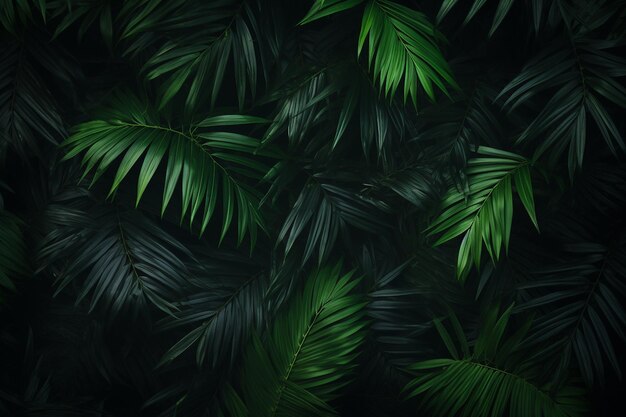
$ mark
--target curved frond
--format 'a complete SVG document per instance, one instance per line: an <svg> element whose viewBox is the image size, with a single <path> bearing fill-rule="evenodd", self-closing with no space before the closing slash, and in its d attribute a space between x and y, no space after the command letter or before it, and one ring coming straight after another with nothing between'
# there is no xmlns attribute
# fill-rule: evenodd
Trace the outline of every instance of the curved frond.
<svg viewBox="0 0 626 417"><path fill-rule="evenodd" d="M165 211L176 189L180 186L182 198L181 221L189 211L189 220L192 225L200 208L204 208L200 233L204 232L219 200L223 205L223 215L221 239L225 236L237 211L238 242L241 242L246 233L250 233L253 243L256 239L257 225L263 227L263 221L258 205L258 192L244 180L248 178L259 181L268 168L257 158L250 155L271 155L269 149L259 150L259 140L245 135L216 129L227 126L252 124L264 121L256 117L237 115L225 115L210 117L188 128L174 129L161 123L153 109L147 108L135 97L127 95L118 98L103 118L83 123L75 127L72 134L62 145L67 149L66 160L84 152L83 163L85 175L94 170L92 184L112 165L121 158L109 195L115 192L132 168L142 159L137 186L137 204L158 169L167 157L161 213Z"/></svg>
<svg viewBox="0 0 626 417"><path fill-rule="evenodd" d="M53 39L69 29L69 27L76 23L80 23L77 33L80 40L92 25L97 24L101 33L103 39L109 49L113 49L114 37L114 30L112 12L112 0L107 0L103 1L99 0L74 0L70 1L64 0L48 0L47 3L48 14L50 19L60 18L53 35Z"/></svg>
<svg viewBox="0 0 626 417"><path fill-rule="evenodd" d="M149 80L160 79L160 109L176 96L184 92L186 110L191 113L204 97L208 97L212 108L220 92L228 64L232 60L239 108L243 108L247 90L255 96L257 77L258 46L254 36L258 10L243 0L199 1L163 1L144 0L137 2L127 2L120 14L125 24L121 38L132 40L127 50L132 53L140 52L149 44L158 44L158 49L145 64L143 69Z"/></svg>
<svg viewBox="0 0 626 417"><path fill-rule="evenodd" d="M306 24L321 18L347 10L357 6L365 0L316 0L309 11L299 24Z"/></svg>
<svg viewBox="0 0 626 417"><path fill-rule="evenodd" d="M475 265L480 266L483 241L493 261L499 259L502 245L508 250L513 212L513 183L519 196L534 225L538 228L534 207L534 200L528 160L513 153L486 147L480 147L477 152L481 157L471 159L466 170L469 186L468 196L452 187L443 200L438 218L433 221L428 229L430 235L441 233L435 245L446 242L464 233L457 261L457 275L463 278L469 270L473 258Z"/></svg>
<svg viewBox="0 0 626 417"><path fill-rule="evenodd" d="M78 207L55 205L50 208L48 214L52 222L52 228L43 241L39 252L42 268L51 271L56 278L55 282L57 294L73 282L80 281L77 297L77 303L91 294L90 311L99 306L115 318L121 311L142 312L148 303L170 314L178 309L174 304L179 298L188 278L188 272L184 259L190 256L188 250L162 229L135 211L120 212L112 207L97 207L84 212Z"/></svg>
<svg viewBox="0 0 626 417"><path fill-rule="evenodd" d="M364 11L358 45L359 56L367 38L368 42L368 61L373 70L373 76L377 79L381 90L387 96L393 96L402 81L404 102L409 96L416 105L418 95L417 86L420 84L429 97L434 100L433 84L448 95L447 85L458 88L450 70L437 44L443 37L422 13L388 0L370 0Z"/></svg>
<svg viewBox="0 0 626 417"><path fill-rule="evenodd" d="M31 152L40 157L42 142L46 141L55 145L66 133L56 104L50 92L45 84L32 59L26 45L14 45L7 42L0 45L0 139L0 156L5 152L5 147L10 146L22 157L26 159Z"/></svg>
<svg viewBox="0 0 626 417"><path fill-rule="evenodd" d="M522 327L514 334L508 338L504 337L512 307L499 316L497 309L492 309L488 312L472 352L470 352L465 336L456 332L463 349L462 355L457 352L453 339L441 322L435 320L436 327L452 358L429 359L408 367L418 375L407 386L410 396L423 395L428 406L438 415L455 415L459 412L463 415L474 417L485 416L499 417L503 415L514 417L523 417L527 416L548 417L582 416L585 409L585 402L582 396L585 391L573 385L551 386L538 383L527 375L533 375L524 362L525 351L521 353L519 343L526 329ZM455 316L450 318L455 322Z"/></svg>
<svg viewBox="0 0 626 417"><path fill-rule="evenodd" d="M15 286L13 282L16 278L24 276L28 273L28 269L26 261L26 246L23 237L20 220L12 214L3 209L0 204L0 305L2 304L3 294L6 290L15 291Z"/></svg>
<svg viewBox="0 0 626 417"><path fill-rule="evenodd" d="M560 262L540 268L536 274L536 280L523 284L518 288L530 291L533 296L517 308L521 310L539 311L540 317L528 340L529 345L538 346L538 357L553 357L559 361L568 362L572 351L576 357L582 374L589 387L596 381L604 382L605 367L604 363L608 362L615 372L621 377L619 353L616 349L613 334L626 341L626 310L619 300L626 296L626 287L623 282L623 278L626 274L626 242L622 235L618 244L611 248L596 242L586 241L572 242L566 246L568 257Z"/></svg>
<svg viewBox="0 0 626 417"><path fill-rule="evenodd" d="M499 0L495 13L491 27L489 31L489 36L493 35L509 12L516 0ZM544 0L531 0L532 15L535 29L537 32L541 23L542 16L544 5ZM457 4L459 0L444 0L437 15L437 21L440 22ZM465 17L464 24L466 24L486 5L487 1L485 0L474 0L470 9Z"/></svg>
<svg viewBox="0 0 626 417"><path fill-rule="evenodd" d="M303 188L283 224L277 239L279 243L284 241L286 254L290 252L294 244L303 233L307 227L309 232L305 243L303 262L306 262L317 249L318 257L318 264L322 264L328 256L334 245L340 231L349 226L371 233L382 232L387 226L384 219L371 215L375 210L379 211L380 207L347 187L342 187L324 182L320 174L317 179L309 181Z"/></svg>
<svg viewBox="0 0 626 417"><path fill-rule="evenodd" d="M170 362L195 345L195 357L198 365L208 364L213 368L223 364L231 366L237 363L238 355L247 342L252 329L260 328L259 324L264 317L264 298L267 285L263 277L242 277L238 279L231 277L216 281L214 273L210 278L212 284L204 286L210 287L195 293L182 303L180 311L175 319L168 318L160 327L161 331L195 324L196 327L182 338L163 355L161 364Z"/></svg>
<svg viewBox="0 0 626 417"><path fill-rule="evenodd" d="M20 26L30 22L39 15L45 22L46 18L46 0L2 0L0 3L0 23L8 32L15 33Z"/></svg>
<svg viewBox="0 0 626 417"><path fill-rule="evenodd" d="M589 119L593 122L608 148L615 154L623 154L626 150L626 143L606 105L614 105L626 110L626 89L617 79L626 76L626 61L609 51L618 45L611 41L600 41L574 37L569 45L557 43L549 47L525 66L521 73L510 82L500 93L500 97L507 97L502 106L512 111L541 93L550 92L545 105L534 121L527 126L518 139L517 143L538 142L535 151L535 159L552 147L551 159L553 160L567 152L569 172L572 177L576 168L581 167L588 139Z"/></svg>
<svg viewBox="0 0 626 417"><path fill-rule="evenodd" d="M264 344L256 337L245 353L241 382L243 403L259 417L276 416L327 416L336 415L326 403L335 397L340 389L346 385L364 336L363 309L366 303L352 291L359 281L353 278L351 273L341 276L339 264L331 268L325 267L314 271L307 280L303 292L291 298L287 310L279 314Z"/></svg>

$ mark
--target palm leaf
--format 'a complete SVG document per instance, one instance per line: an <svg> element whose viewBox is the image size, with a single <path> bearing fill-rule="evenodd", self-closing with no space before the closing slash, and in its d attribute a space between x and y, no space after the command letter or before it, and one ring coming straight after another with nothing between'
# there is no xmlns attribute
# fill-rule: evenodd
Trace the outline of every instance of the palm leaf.
<svg viewBox="0 0 626 417"><path fill-rule="evenodd" d="M95 23L97 23L104 41L109 49L113 49L114 37L114 31L111 0L102 1L98 0L75 0L71 1L63 0L53 0L48 2L47 6L50 19L61 18L57 25L53 35L54 39L75 23L80 23L77 33L80 40L90 27Z"/></svg>
<svg viewBox="0 0 626 417"><path fill-rule="evenodd" d="M540 142L535 149L535 159L551 148L554 150L551 155L552 162L567 151L570 176L573 177L575 169L581 167L587 143L589 119L593 122L611 153L617 154L626 151L626 145L614 121L607 108L607 103L626 109L626 90L616 79L626 75L625 67L626 61L610 52L617 44L611 41L597 41L575 36L569 44L556 43L547 48L524 67L521 73L510 82L500 93L500 97L506 96L503 106L511 111L543 92L549 91L551 96L534 121L527 126L518 139L518 143Z"/></svg>
<svg viewBox="0 0 626 417"><path fill-rule="evenodd" d="M13 291L16 289L13 281L17 278L24 276L28 274L26 251L26 247L23 236L22 229L22 224L20 220L8 211L2 209L2 205L0 205L0 305L3 300L3 294L6 290Z"/></svg>
<svg viewBox="0 0 626 417"><path fill-rule="evenodd" d="M572 385L558 386L545 386L532 380L527 374L532 375L530 371L524 371L524 352L520 353L519 342L523 336L525 328L523 327L509 338L504 337L512 307L499 316L496 308L489 311L471 353L464 335L456 333L465 353L461 355L457 351L452 338L444 325L436 320L436 327L452 358L443 358L431 359L416 363L408 368L417 374L416 378L406 386L410 396L423 395L426 402L436 415L455 415L459 413L466 416L502 416L521 417L531 415L541 417L580 416L585 408L585 402L580 398L584 391Z"/></svg>
<svg viewBox="0 0 626 417"><path fill-rule="evenodd" d="M337 396L339 390L346 385L364 336L363 308L366 304L360 296L350 294L359 281L352 278L352 273L341 276L339 264L333 267L326 267L316 270L310 275L302 292L291 298L287 310L278 316L264 344L256 337L246 351L242 370L241 397L246 407L259 417L272 416L325 416L336 415L326 403Z"/></svg>
<svg viewBox="0 0 626 417"><path fill-rule="evenodd" d="M333 248L339 233L349 226L371 233L382 232L387 226L384 218L371 215L375 211L381 211L375 201L367 199L348 187L344 186L332 185L324 181L323 175L319 174L316 180L309 181L303 188L284 222L277 238L277 242L285 242L285 252L288 254L307 226L309 231L304 249L303 263L307 261L317 249L319 265L324 262ZM327 174L338 179L341 174Z"/></svg>
<svg viewBox="0 0 626 417"><path fill-rule="evenodd" d="M223 216L221 238L223 239L237 211L238 242L249 232L254 244L258 225L263 227L263 221L258 206L258 192L244 181L245 177L259 180L268 168L252 155L272 155L268 148L262 151L257 150L260 141L246 135L213 129L226 126L245 125L262 122L261 118L238 115L225 115L209 117L187 129L176 130L160 123L156 113L151 109L145 109L143 104L134 95L119 96L112 104L113 108L104 114L102 118L80 124L73 129L73 133L62 145L68 150L65 159L72 158L84 151L83 163L85 175L94 170L92 184L115 162L122 157L109 193L115 192L132 168L142 159L137 186L137 204L167 154L167 160L161 214L165 211L179 182L182 196L181 221L189 211L190 225L195 219L200 207L204 207L200 232L204 232L219 200L223 205ZM217 193L221 188L221 196Z"/></svg>
<svg viewBox="0 0 626 417"><path fill-rule="evenodd" d="M78 201L66 206L59 204L51 206L48 210L48 215L52 222L51 229L41 244L39 255L42 268L55 275L56 295L74 281L83 282L76 297L78 303L91 293L90 312L97 306L116 318L121 312L144 312L147 305L152 305L170 314L178 309L174 304L179 298L187 280L188 272L184 259L190 257L188 250L162 229L135 211L120 212L110 207L100 207L81 209L82 203Z"/></svg>
<svg viewBox="0 0 626 417"><path fill-rule="evenodd" d="M267 285L261 277L229 277L223 280L217 280L213 270L210 277L211 284L201 291L197 290L181 305L181 309L176 318L166 318L159 328L163 331L175 328L186 327L192 324L197 325L163 355L161 364L170 362L195 345L195 357L198 365L208 364L212 369L223 364L231 366L237 363L239 353L248 341L251 330L261 328L259 324L265 315L263 302Z"/></svg>
<svg viewBox="0 0 626 417"><path fill-rule="evenodd" d="M204 97L208 97L212 108L220 92L228 64L232 57L237 96L240 109L243 108L247 90L255 96L257 77L257 62L259 55L257 43L253 36L259 11L245 1L233 0L223 0L210 2L196 1L161 1L143 0L138 2L127 2L120 13L124 28L121 38L132 40L127 50L131 54L139 53L149 45L158 44L158 49L145 64L143 69L149 80L160 80L160 95L159 108L163 108L167 103L182 92L185 99L185 107L190 115Z"/></svg>
<svg viewBox="0 0 626 417"><path fill-rule="evenodd" d="M626 275L626 244L622 235L613 247L581 238L566 245L566 257L560 262L540 268L535 274L535 280L521 285L518 289L529 291L532 297L518 307L519 311L530 310L539 312L541 316L528 339L528 344L539 347L537 355L544 358L554 358L559 362L568 363L572 351L576 357L582 374L589 386L593 386L595 381L604 382L605 362L608 362L615 372L621 377L620 365L612 333L625 341L626 312L619 300L626 295L626 289L621 278Z"/></svg>
<svg viewBox="0 0 626 417"><path fill-rule="evenodd" d="M22 158L27 159L31 152L40 157L42 156L42 148L46 141L53 144L57 144L58 140L65 135L65 129L55 101L37 69L36 62L37 57L33 57L30 50L23 44L18 46L7 42L0 47L0 138L0 155L6 152L6 147L12 147Z"/></svg>
<svg viewBox="0 0 626 417"><path fill-rule="evenodd" d="M393 96L402 81L404 102L410 96L414 103L417 104L417 86L420 84L429 97L434 100L433 84L448 95L446 84L458 89L450 70L437 44L442 37L422 13L388 0L370 0L364 11L358 45L359 56L367 38L369 66L373 68L373 75L378 81L381 91L388 96Z"/></svg>
<svg viewBox="0 0 626 417"><path fill-rule="evenodd" d="M311 8L304 18L300 21L300 25L312 22L318 19L350 9L362 3L365 0L315 0L315 1Z"/></svg>
<svg viewBox="0 0 626 417"><path fill-rule="evenodd" d="M480 265L483 241L493 261L498 260L503 243L507 251L510 236L513 212L513 181L519 196L534 225L538 228L534 207L534 200L528 160L516 154L487 147L480 147L477 152L481 157L470 159L467 171L470 192L466 196L456 188L452 188L443 199L440 216L432 222L428 229L430 235L442 233L434 245L446 242L464 233L457 261L457 275L462 278L468 273L472 258L476 266Z"/></svg>
<svg viewBox="0 0 626 417"><path fill-rule="evenodd" d="M499 0L491 27L489 31L489 36L492 36L507 15L511 8L515 2L515 0ZM541 21L544 4L544 0L532 0L531 3L532 13L535 30L538 31ZM437 15L437 22L439 22L455 7L459 0L443 0L441 7ZM466 16L463 24L467 24L486 4L487 0L474 0L471 7Z"/></svg>
<svg viewBox="0 0 626 417"><path fill-rule="evenodd" d="M40 14L43 20L46 21L46 0L0 0L0 23L9 33L16 33L19 27L28 23L33 20L36 16Z"/></svg>

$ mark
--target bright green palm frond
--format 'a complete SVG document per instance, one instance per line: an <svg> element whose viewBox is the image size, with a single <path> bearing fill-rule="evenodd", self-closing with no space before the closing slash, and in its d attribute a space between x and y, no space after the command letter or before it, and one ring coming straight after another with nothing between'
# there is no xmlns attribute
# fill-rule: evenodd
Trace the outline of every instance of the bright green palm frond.
<svg viewBox="0 0 626 417"><path fill-rule="evenodd" d="M239 109L243 107L247 90L254 96L256 92L258 47L254 35L258 11L244 1L235 0L205 1L156 1L145 0L137 2L127 2L120 14L126 26L120 38L132 40L128 49L129 53L139 53L149 44L158 44L158 49L145 64L143 69L149 80L160 80L160 109L176 96L185 97L185 106L190 115L203 98L209 98L213 108L221 89L228 65L232 59Z"/></svg>
<svg viewBox="0 0 626 417"><path fill-rule="evenodd" d="M489 32L489 36L492 36L507 15L515 1L516 0L499 0L492 24ZM531 3L532 13L535 30L538 31L541 23L544 0L532 0ZM437 22L439 22L451 11L453 7L457 5L458 0L443 0L441 7L437 15ZM474 0L474 1L463 23L466 24L484 7L487 2L487 0Z"/></svg>
<svg viewBox="0 0 626 417"><path fill-rule="evenodd" d="M238 115L224 115L209 117L187 129L175 129L161 123L154 110L147 108L134 96L126 95L116 99L111 110L102 118L83 123L75 127L72 134L63 144L67 151L65 159L72 158L85 151L83 162L85 175L94 170L93 184L108 168L121 159L110 190L110 194L116 191L131 169L142 160L137 187L137 204L158 169L167 157L161 214L165 211L179 182L182 196L181 222L189 211L190 225L194 220L200 208L204 208L200 233L204 232L218 202L223 203L223 215L221 239L225 236L237 211L238 239L240 243L248 231L254 243L258 226L264 227L258 204L258 192L245 182L245 178L259 180L268 169L255 155L262 156L272 154L268 149L258 150L260 141L247 135L221 130L224 126L245 125L259 123L265 121L257 117Z"/></svg>
<svg viewBox="0 0 626 417"><path fill-rule="evenodd" d="M301 20L299 24L305 24L321 18L353 8L363 2L365 0L315 0L315 1L311 8L305 17Z"/></svg>
<svg viewBox="0 0 626 417"><path fill-rule="evenodd" d="M12 214L4 210L0 204L0 305L2 304L3 298L3 293L7 289L11 291L15 291L14 279L26 275L28 271L26 260L26 248L21 227L21 221Z"/></svg>
<svg viewBox="0 0 626 417"><path fill-rule="evenodd" d="M533 380L531 367L525 361L526 351L521 347L520 343L528 326L521 326L518 331L509 337L505 337L512 305L502 315L498 315L498 308L490 309L485 318L472 352L455 316L451 316L452 324L462 352L458 352L452 337L444 325L436 318L435 325L452 358L443 358L431 359L416 363L408 368L416 373L416 378L407 385L410 396L423 395L427 406L437 415L461 415L471 417L499 417L503 415L514 417L524 417L528 416L549 417L581 416L587 407L583 398L584 390L573 385L546 385Z"/></svg>
<svg viewBox="0 0 626 417"><path fill-rule="evenodd" d="M534 225L538 227L535 213L533 192L528 160L513 153L481 146L477 151L480 157L471 159L466 170L469 186L469 192L467 196L455 188L451 188L443 200L440 216L428 227L429 235L442 233L435 245L446 242L460 235L465 234L460 247L457 262L457 273L460 278L466 276L473 259L476 266L480 265L483 241L493 261L499 259L502 243L508 251L513 212L513 183L519 196Z"/></svg>
<svg viewBox="0 0 626 417"><path fill-rule="evenodd" d="M555 159L567 152L569 172L572 178L576 168L581 167L588 139L588 120L592 120L608 148L615 154L623 154L626 150L626 144L608 108L614 105L626 110L626 89L617 79L626 76L626 60L609 51L618 45L612 41L600 41L574 38L569 44L553 44L525 66L521 73L510 82L499 95L508 97L502 106L511 111L542 93L551 92L545 98L545 105L534 121L527 126L518 139L518 143L536 142L535 158L544 154L548 149L552 148L551 159Z"/></svg>
<svg viewBox="0 0 626 417"><path fill-rule="evenodd" d="M303 291L290 299L286 311L279 315L264 343L255 337L245 354L242 372L241 398L248 409L257 417L278 416L289 417L328 416L335 415L327 403L338 395L339 390L347 384L349 375L354 367L359 348L364 338L364 308L366 303L363 298L351 292L360 280L353 278L352 273L340 275L341 263L333 267L325 267L315 271L308 277Z"/></svg>
<svg viewBox="0 0 626 417"><path fill-rule="evenodd" d="M410 96L414 103L417 103L417 85L421 85L429 97L434 100L433 84L448 95L446 84L458 88L450 69L437 44L443 37L422 13L388 0L371 0L367 5L364 12L358 44L359 56L367 38L368 40L368 60L374 76L378 81L380 89L388 96L394 95L402 81L404 101Z"/></svg>

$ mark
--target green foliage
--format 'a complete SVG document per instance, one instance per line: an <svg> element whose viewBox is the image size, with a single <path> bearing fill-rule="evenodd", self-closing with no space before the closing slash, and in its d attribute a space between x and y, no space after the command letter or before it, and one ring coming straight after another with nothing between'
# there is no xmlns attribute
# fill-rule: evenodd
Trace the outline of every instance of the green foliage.
<svg viewBox="0 0 626 417"><path fill-rule="evenodd" d="M604 380L605 371L604 362L607 361L616 373L621 376L620 366L615 347L609 334L617 334L622 340L626 338L623 328L626 323L626 312L619 301L625 294L625 288L621 279L626 274L624 237L620 236L610 248L600 243L585 240L585 236L575 236L566 247L567 258L551 265L547 265L536 272L536 280L519 286L522 289L531 291L536 295L518 307L520 311L531 309L544 308L540 322L527 342L536 345L550 339L550 345L537 350L537 355L547 355L550 350L564 352L566 362L572 353L576 356L582 374L589 387L597 380Z"/></svg>
<svg viewBox="0 0 626 417"><path fill-rule="evenodd" d="M516 0L499 0L495 13L491 27L489 31L490 38L500 25L511 9ZM539 28L541 23L543 7L543 0L531 0L530 3L532 10L532 15L535 28L537 31ZM465 18L462 24L467 24L488 2L487 0L474 0L474 1ZM457 4L459 0L444 0L437 15L437 22L441 21Z"/></svg>
<svg viewBox="0 0 626 417"><path fill-rule="evenodd" d="M614 416L620 413L626 341L626 251L625 74L626 7L619 0L310 0L305 3L283 0L0 0L0 415L181 417L348 416L404 417L503 416Z"/></svg>
<svg viewBox="0 0 626 417"><path fill-rule="evenodd" d="M31 51L27 50L25 45L7 43L0 46L0 129L2 140L0 144L0 157L5 154L7 146L12 147L24 158L31 153L41 156L42 139L56 145L66 132L55 101L36 66L45 64L45 57L34 53L44 52L40 50Z"/></svg>
<svg viewBox="0 0 626 417"><path fill-rule="evenodd" d="M467 172L470 192L466 195L455 188L451 188L442 201L441 214L430 226L430 234L443 233L434 244L436 245L446 242L464 233L457 261L457 274L460 278L466 276L473 260L476 267L480 266L483 241L489 254L494 261L499 260L502 244L508 252L513 214L513 184L515 185L518 195L534 225L538 228L529 165L529 161L518 155L508 152L487 147L480 147L477 151L479 157L469 160Z"/></svg>
<svg viewBox="0 0 626 417"><path fill-rule="evenodd" d="M337 396L339 390L350 382L346 379L353 370L359 347L363 343L364 333L363 308L366 304L361 297L350 293L358 283L352 272L341 276L341 263L331 267L324 267L311 273L302 291L293 297L283 313L279 315L264 344L255 337L245 354L241 376L242 396L247 408L259 416L306 416L310 415L329 416L336 415L326 403Z"/></svg>
<svg viewBox="0 0 626 417"><path fill-rule="evenodd" d="M586 404L581 397L584 391L576 386L549 387L538 384L527 376L529 372L523 359L519 360L520 341L526 329L523 327L509 338L504 338L512 309L512 305L499 317L497 308L488 311L471 353L464 335L458 335L464 352L463 356L459 356L449 333L441 323L435 320L436 327L452 358L431 359L419 362L409 367L419 375L405 388L410 391L410 396L425 394L427 398L427 403L437 415L456 415L458 411L467 416L495 416L508 415L513 417L533 415L538 416L581 416ZM512 356L517 356L518 362L511 361ZM457 320L453 315L452 322Z"/></svg>
<svg viewBox="0 0 626 417"><path fill-rule="evenodd" d="M170 315L179 309L173 304L179 297L188 273L183 258L190 255L184 247L152 222L131 212L113 212L97 207L83 212L80 202L69 211L65 206L51 207L49 214L53 228L43 240L40 252L43 267L54 269L56 293L61 291L84 274L84 281L77 295L77 303L90 294L89 312L98 305L113 318L130 309L134 313L144 311L148 302Z"/></svg>
<svg viewBox="0 0 626 417"><path fill-rule="evenodd" d="M120 14L126 18L121 39L134 39L128 47L127 53L137 53L155 41L155 32L167 39L144 65L143 69L148 80L161 79L159 109L163 107L181 91L185 92L185 108L192 114L203 97L210 97L211 108L215 105L229 62L232 58L239 108L243 108L247 89L254 97L257 80L257 49L252 35L255 24L255 11L245 2L237 0L205 1L154 1L127 2Z"/></svg>
<svg viewBox="0 0 626 417"><path fill-rule="evenodd" d="M22 228L23 226L21 221L9 212L3 210L0 203L0 305L4 303L5 293L10 292L14 292L16 289L14 282L15 278L20 278L29 274L26 253L26 247L23 236Z"/></svg>
<svg viewBox="0 0 626 417"><path fill-rule="evenodd" d="M378 80L381 91L388 95L394 95L402 81L404 102L410 96L414 103L417 103L417 89L418 81L430 98L434 99L433 84L448 95L446 84L458 88L449 68L438 47L437 42L443 40L440 34L423 14L399 4L385 0L373 0L368 3L364 12L359 37L358 50L360 54L367 38L368 43L368 62L373 68L373 74Z"/></svg>
<svg viewBox="0 0 626 417"><path fill-rule="evenodd" d="M571 45L556 44L550 47L529 63L502 91L499 95L508 97L503 106L512 110L525 103L531 98L546 90L551 91L551 97L537 117L521 134L517 140L519 144L529 141L540 141L534 152L536 159L544 154L549 147L555 147L550 157L554 159L567 151L570 175L572 178L575 169L582 166L587 141L588 119L592 120L608 147L614 154L623 153L626 149L624 141L604 103L608 100L622 109L626 108L626 90L616 81L616 77L623 77L625 60L608 51L617 46L615 42L594 40L572 35Z"/></svg>
<svg viewBox="0 0 626 417"><path fill-rule="evenodd" d="M182 201L181 222L189 210L189 220L192 224L200 207L204 208L200 233L204 233L219 199L223 205L223 224L220 240L224 238L236 211L239 243L248 231L255 241L258 225L263 227L263 221L258 206L258 193L235 175L259 180L268 169L263 163L248 156L253 154L272 155L267 150L259 150L259 140L246 135L212 129L227 126L252 124L264 121L256 117L236 115L223 115L209 117L184 129L174 129L159 122L157 114L150 109L144 109L137 97L126 95L117 98L102 118L81 124L75 127L72 134L63 144L69 150L64 158L69 159L86 150L82 163L85 167L85 174L95 169L92 184L119 158L123 156L113 180L109 195L116 191L124 179L143 155L137 186L137 205L167 153L167 164L161 211L163 215L180 181Z"/></svg>

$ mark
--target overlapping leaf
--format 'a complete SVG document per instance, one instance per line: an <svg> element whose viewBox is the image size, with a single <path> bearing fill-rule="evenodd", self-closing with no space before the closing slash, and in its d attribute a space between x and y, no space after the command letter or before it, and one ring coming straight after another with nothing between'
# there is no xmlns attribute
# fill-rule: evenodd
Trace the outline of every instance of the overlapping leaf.
<svg viewBox="0 0 626 417"><path fill-rule="evenodd" d="M306 262L317 249L319 265L327 258L334 245L340 231L350 226L372 233L385 230L386 226L384 219L370 215L376 210L381 210L374 202L366 199L350 188L342 187L328 183L319 175L320 179L308 182L301 191L289 214L285 220L278 236L278 242L285 242L285 252L289 254L294 244L308 226L308 233L304 250L303 262Z"/></svg>
<svg viewBox="0 0 626 417"><path fill-rule="evenodd" d="M264 318L264 297L267 283L260 277L229 277L220 281L212 274L209 287L192 295L189 299L182 303L181 310L176 319L170 318L159 327L164 330L192 325L196 326L165 353L160 363L165 363L173 360L195 345L195 357L198 365L208 364L212 369L222 365L231 366L235 364L242 349L249 338L251 330L260 328L259 322Z"/></svg>
<svg viewBox="0 0 626 417"><path fill-rule="evenodd" d="M7 290L11 291L15 291L15 285L13 281L17 278L25 276L28 272L26 252L26 247L23 236L21 221L12 214L2 208L2 204L0 204L0 305L2 302L2 296Z"/></svg>
<svg viewBox="0 0 626 417"><path fill-rule="evenodd" d="M32 153L41 157L41 149L45 142L56 144L63 136L65 131L57 105L36 66L36 62L25 45L12 44L7 42L0 46L0 139L0 156L4 153L7 146L13 148L21 157L26 158Z"/></svg>
<svg viewBox="0 0 626 417"><path fill-rule="evenodd" d="M424 14L407 7L388 0L370 0L364 11L358 45L359 56L367 38L368 42L368 61L381 90L385 95L393 96L402 82L404 101L410 96L414 103L417 103L418 85L422 87L430 98L434 99L434 85L448 95L448 85L458 89L450 69L437 44L444 39Z"/></svg>
<svg viewBox="0 0 626 417"><path fill-rule="evenodd" d="M600 243L583 241L567 244L568 257L561 262L540 268L536 275L536 281L525 283L519 288L530 291L533 296L520 306L519 310L540 311L540 318L527 342L536 347L536 357L553 358L558 362L568 364L570 355L574 353L583 376L590 387L597 381L604 382L605 365L607 361L615 372L621 377L619 354L615 347L614 334L626 341L626 312L623 305L620 301L626 294L623 278L626 274L626 247L623 235L614 247L608 247Z"/></svg>
<svg viewBox="0 0 626 417"><path fill-rule="evenodd" d="M470 269L472 258L476 266L480 265L483 241L493 261L499 259L502 245L507 249L510 237L513 212L513 183L528 214L536 227L538 227L534 207L534 200L528 160L513 153L486 147L480 147L477 152L480 156L469 161L466 173L468 177L469 191L468 196L453 187L443 199L440 216L428 228L430 235L441 233L435 245L446 242L464 233L457 261L457 274L463 278Z"/></svg>
<svg viewBox="0 0 626 417"><path fill-rule="evenodd" d="M56 277L56 294L75 281L80 281L77 297L77 303L91 294L90 311L97 306L115 318L122 311L134 314L141 312L150 304L170 314L178 309L174 304L180 297L188 276L188 271L184 260L190 257L188 250L161 228L135 211L119 212L113 207L96 207L85 212L81 210L79 201L76 206L59 204L51 206L47 212L52 223L49 232L42 243L39 254L42 267Z"/></svg>
<svg viewBox="0 0 626 417"><path fill-rule="evenodd" d="M600 135L611 152L618 155L626 151L626 145L613 117L609 111L607 105L614 105L626 110L626 89L617 79L626 75L626 61L610 51L618 45L612 41L589 40L578 36L573 38L570 44L557 43L550 46L525 66L521 73L510 82L499 95L507 98L502 105L511 112L544 92L550 91L546 104L531 124L527 126L518 139L518 143L536 142L535 157L542 155L549 149L553 150L550 156L552 162L567 152L569 172L572 177L576 168L581 167L587 145L589 125L588 120L592 120Z"/></svg>
<svg viewBox="0 0 626 417"><path fill-rule="evenodd" d="M409 369L416 372L417 376L406 388L410 392L410 396L424 395L426 402L436 415L443 415L488 416L498 417L504 415L515 417L533 416L548 417L581 416L586 405L581 395L585 391L573 385L555 386L546 386L533 380L527 374L533 375L524 364L524 352L520 353L520 341L524 334L524 327L508 338L504 338L512 308L508 308L500 317L496 308L488 312L472 352L455 317L451 318L463 352L458 352L452 337L440 320L435 320L436 326L442 339L449 351L451 357L431 359L414 364Z"/></svg>
<svg viewBox="0 0 626 417"><path fill-rule="evenodd" d="M190 225L198 213L200 206L204 208L200 233L204 232L212 216L216 205L221 201L223 214L221 239L225 236L237 211L238 239L240 243L248 231L254 243L258 225L262 226L263 222L258 206L258 192L245 182L245 178L260 179L267 169L258 156L273 154L267 149L258 151L259 141L247 135L214 129L226 126L245 125L264 121L256 117L237 115L223 115L210 117L188 128L174 129L162 123L155 112L147 108L134 96L126 95L115 100L112 109L104 114L103 118L83 123L75 127L72 135L63 143L67 151L65 159L74 157L85 151L83 159L85 174L95 171L92 183L97 180L107 169L121 158L110 192L115 192L133 167L142 159L137 186L137 204L167 154L167 159L161 213L165 211L179 182L182 196L181 220L189 212Z"/></svg>
<svg viewBox="0 0 626 417"><path fill-rule="evenodd" d="M279 315L264 343L255 337L245 354L241 378L240 410L245 408L258 417L275 416L293 417L302 416L330 416L335 414L328 404L348 382L348 378L355 365L355 360L364 337L363 309L366 304L360 296L352 293L359 281L350 274L340 275L341 264L332 267L324 267L313 272L308 278L302 292L290 300L287 310ZM232 416L246 415L239 411ZM236 403L232 395L230 404Z"/></svg>
<svg viewBox="0 0 626 417"><path fill-rule="evenodd" d="M489 36L492 36L507 15L511 8L515 2L515 0L499 0L495 13L491 27L489 32ZM544 7L544 0L532 0L531 2L532 14L535 30L538 30L541 23L543 9ZM457 4L459 0L444 0L437 15L437 22L441 21ZM474 0L469 11L468 11L464 21L464 24L468 23L486 4L487 0Z"/></svg>
<svg viewBox="0 0 626 417"><path fill-rule="evenodd" d="M158 49L145 64L144 70L149 80L159 80L161 96L159 104L160 109L183 91L187 110L191 113L202 100L209 99L210 105L214 106L223 82L229 62L232 58L236 90L240 108L243 108L247 90L254 96L257 82L258 47L254 37L257 11L246 2L237 0L203 1L163 1L144 0L136 2L127 2L120 14L125 27L121 39L132 39L128 51L134 54L142 51L148 45L158 44Z"/></svg>

